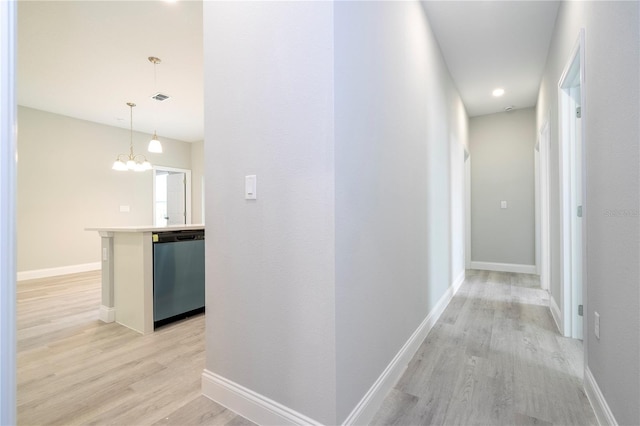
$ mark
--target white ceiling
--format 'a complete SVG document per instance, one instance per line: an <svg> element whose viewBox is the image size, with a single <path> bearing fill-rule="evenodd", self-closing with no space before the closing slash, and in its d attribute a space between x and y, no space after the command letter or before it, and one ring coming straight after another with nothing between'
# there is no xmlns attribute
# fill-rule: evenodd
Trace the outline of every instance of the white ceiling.
<svg viewBox="0 0 640 426"><path fill-rule="evenodd" d="M423 1L424 7L449 69L461 95L470 117L503 111L508 104L518 108L530 107L536 104L538 91L557 14L559 2L555 1ZM490 93L499 86L505 89L505 95L495 99Z"/></svg>
<svg viewBox="0 0 640 426"><path fill-rule="evenodd" d="M133 111L134 130L152 134L156 124L160 140L165 137L191 142L203 140L203 62L202 1L167 2L161 1L20 1L18 8L18 46L17 95L19 104L25 106L113 126L129 128L129 107L125 104L130 101L137 104ZM147 60L149 56L159 57L163 62L157 66L157 90L172 96L168 101L160 102L149 99L155 93L153 64Z"/></svg>
<svg viewBox="0 0 640 426"><path fill-rule="evenodd" d="M157 127L158 136L192 142L204 139L202 1L20 1L18 9L18 104L25 106L113 126L129 128L129 110L125 102L133 101L138 105L134 110L134 130L150 133ZM518 108L534 106L559 3L551 1L422 1L448 66L471 117L501 111L507 104ZM149 98L155 93L153 66L148 60L149 55L163 59L157 67L157 90L172 96L170 100L160 103ZM491 97L491 91L499 86L506 90L506 95L499 99Z"/></svg>

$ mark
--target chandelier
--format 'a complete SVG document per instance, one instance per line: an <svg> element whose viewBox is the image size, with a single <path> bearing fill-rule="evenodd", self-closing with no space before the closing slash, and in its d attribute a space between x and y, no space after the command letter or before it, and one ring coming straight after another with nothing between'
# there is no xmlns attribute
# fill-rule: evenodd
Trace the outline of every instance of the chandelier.
<svg viewBox="0 0 640 426"><path fill-rule="evenodd" d="M128 101L127 104L130 108L130 139L129 154L119 154L116 159L112 167L113 170L122 171L132 170L133 171L144 171L152 169L151 163L147 160L145 156L141 154L134 154L133 147L133 108L136 104Z"/></svg>

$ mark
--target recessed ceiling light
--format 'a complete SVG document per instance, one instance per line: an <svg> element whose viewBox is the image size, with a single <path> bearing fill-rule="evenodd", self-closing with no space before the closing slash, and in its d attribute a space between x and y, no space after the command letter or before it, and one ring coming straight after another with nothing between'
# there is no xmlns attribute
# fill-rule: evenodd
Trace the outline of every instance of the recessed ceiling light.
<svg viewBox="0 0 640 426"><path fill-rule="evenodd" d="M494 97L498 97L503 96L505 92L504 89L500 88L496 88L498 89L493 90L492 94Z"/></svg>

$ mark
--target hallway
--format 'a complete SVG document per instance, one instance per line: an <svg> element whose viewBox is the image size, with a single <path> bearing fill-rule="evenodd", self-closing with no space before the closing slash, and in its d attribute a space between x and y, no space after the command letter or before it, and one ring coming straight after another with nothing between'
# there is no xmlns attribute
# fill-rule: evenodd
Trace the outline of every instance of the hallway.
<svg viewBox="0 0 640 426"><path fill-rule="evenodd" d="M19 423L33 425L86 423L248 425L252 424L201 395L200 376L204 363L204 317L200 316L167 327L152 335L141 336L116 324L103 324L96 319L99 300L99 273L86 273L55 278L20 282L19 286L18 325L18 405ZM581 344L558 335L548 310L547 294L538 287L537 276L469 270L466 280L409 365L404 376L388 396L373 423L377 425L476 424L506 425L547 424L582 425L597 424L581 386L582 366Z"/></svg>
<svg viewBox="0 0 640 426"><path fill-rule="evenodd" d="M538 277L534 275L468 270L466 280L410 363L402 378L385 400L373 423L377 425L462 425L533 424L596 425L596 419L582 388L583 363L581 342L559 336L548 308L548 294L539 288Z"/></svg>

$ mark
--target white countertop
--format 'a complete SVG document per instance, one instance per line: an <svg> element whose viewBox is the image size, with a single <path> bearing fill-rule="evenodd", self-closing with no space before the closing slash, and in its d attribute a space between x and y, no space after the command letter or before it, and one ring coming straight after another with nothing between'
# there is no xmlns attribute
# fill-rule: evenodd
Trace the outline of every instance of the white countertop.
<svg viewBox="0 0 640 426"><path fill-rule="evenodd" d="M169 231L192 230L204 230L205 226L202 224L191 224L189 225L175 225L158 227L154 226L132 226L110 227L97 227L85 228L86 231L109 232L126 232L130 233L141 232L158 232Z"/></svg>

